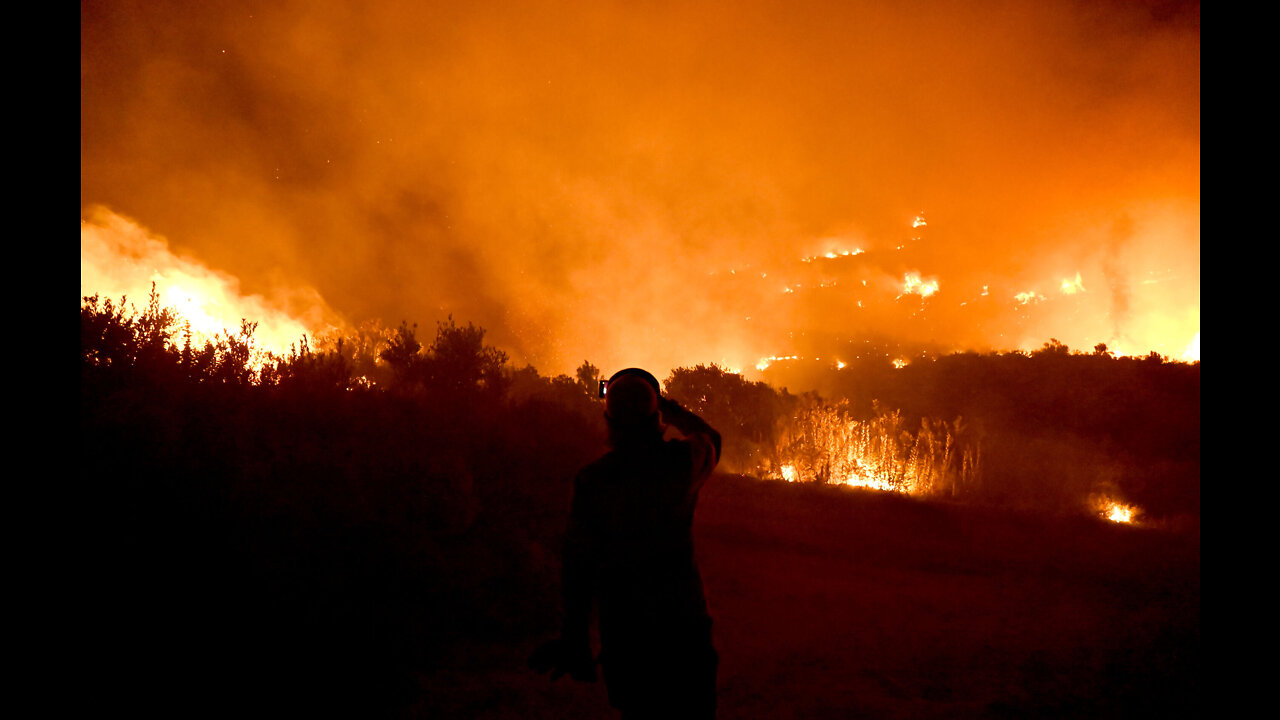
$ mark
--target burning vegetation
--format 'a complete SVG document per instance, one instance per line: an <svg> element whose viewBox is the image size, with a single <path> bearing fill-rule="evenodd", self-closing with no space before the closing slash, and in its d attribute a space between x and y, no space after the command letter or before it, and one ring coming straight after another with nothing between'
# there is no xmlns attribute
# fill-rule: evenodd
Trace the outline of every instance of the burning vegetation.
<svg viewBox="0 0 1280 720"><path fill-rule="evenodd" d="M1142 359L1116 358L1102 344L1085 356L1052 339L1035 353L942 355L908 364L889 357L823 364L818 372L827 390L796 395L715 365L676 368L665 382L666 392L712 422L726 437L722 468L763 478L870 489L914 496L1030 505L1057 511L1085 508L1115 522L1132 523L1142 514L1132 496L1147 494L1161 512L1198 510L1198 364L1171 363L1154 354ZM572 398L579 414L593 412L582 403L601 373L585 362L573 377L544 377L530 366L515 370L505 352L485 344L483 328L440 322L434 342L425 347L407 322L394 329L368 323L349 335L299 336L284 353L264 348L254 338L258 324L242 319L238 330L198 336L180 312L164 306L154 285L144 308L95 296L84 297L81 309L83 378L132 377L172 378L170 382L371 393L410 393L499 404L535 397ZM1035 447L1078 436L1107 442L1120 457L1103 460L1093 451L1073 449L1059 457L1041 457ZM1170 497L1147 485L1157 478L1137 470L1144 456L1172 447L1183 448L1160 459L1176 470ZM804 359L794 356L762 359L756 368L784 380ZM1074 381L1093 388L1093 393L1068 401ZM1036 472L1041 463L1054 467L1046 476L1017 477ZM1135 404L1134 388L1148 395Z"/></svg>
<svg viewBox="0 0 1280 720"><path fill-rule="evenodd" d="M779 452L783 464L774 475L790 481L804 480L925 496L963 496L966 487L977 482L980 448L967 437L961 419L951 423L925 419L917 431L907 429L899 411L882 412L877 408L874 417L860 421L851 417L847 400L831 405L821 405L804 409L795 419L790 439Z"/></svg>
<svg viewBox="0 0 1280 720"><path fill-rule="evenodd" d="M1129 359L1100 343L1090 356L1080 356L1055 339L1033 352L974 354L907 353L902 345L839 344L837 356L772 355L753 364L768 382L752 381L720 364L673 368L666 391L726 430L726 469L765 478L863 488L926 497L980 500L1061 509L1086 507L1111 521L1130 523L1161 508L1135 503L1133 493L1154 495L1157 506L1168 500L1150 488L1163 483L1132 458L1107 451L1064 460L1043 455L1065 431L1125 449L1146 443L1144 431L1194 440L1195 457L1184 454L1175 462L1178 512L1198 502L1198 399L1184 395L1169 401L1184 403L1165 416L1142 415L1123 425L1111 418L1131 416L1132 397L1115 387L1118 378L1131 377L1160 404L1167 389L1156 376L1198 375L1198 367L1172 363L1156 353ZM235 279L171 251L167 243L122 217L99 208L81 227L82 287L101 286L108 294L85 296L82 305L82 349L85 374L174 374L192 382L273 387L297 384L350 391L426 392L465 396L464 387L498 401L509 393L526 396L575 383L590 386L589 362L578 368L579 378L543 377L530 365L515 371L506 352L485 344L483 328L441 322L434 343L425 347L416 339L416 326L387 327L374 321L348 328L314 291L303 288L263 295L244 295ZM802 264L837 263L820 271L852 280L865 252L831 240L825 253L801 258ZM918 295L908 312L917 316L940 296L938 279L907 271L897 296ZM1079 383L1115 404L1095 403L1073 421L1071 409L1089 398L1064 397L1063 379L1086 370ZM1081 273L1061 281L1061 296L1088 294ZM787 290L822 293L838 281L796 282ZM1029 291L1013 298L1019 306L1044 302L1045 297ZM1049 408L1067 406L1065 428ZM141 311L126 299L142 295L147 299ZM1185 354L1198 358L1198 333ZM1033 484L1019 477L1029 472L1043 474ZM819 389L794 396L786 387ZM1065 456L1081 454L1074 440ZM865 293L867 280L852 284ZM1044 428L1027 439L1027 428ZM926 227L918 216L913 229Z"/></svg>

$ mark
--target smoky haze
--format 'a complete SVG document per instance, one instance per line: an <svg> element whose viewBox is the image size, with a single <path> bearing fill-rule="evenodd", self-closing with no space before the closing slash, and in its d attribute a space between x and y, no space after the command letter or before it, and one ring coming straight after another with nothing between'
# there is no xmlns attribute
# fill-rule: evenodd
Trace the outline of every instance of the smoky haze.
<svg viewBox="0 0 1280 720"><path fill-rule="evenodd" d="M245 292L270 295L279 287L310 287L347 320L432 323L449 315L487 327L490 341L546 372L569 372L585 358L607 369L631 364L667 369L704 361L749 368L762 356L825 352L871 336L956 349L1036 346L1053 335L1076 347L1097 342L1177 356L1199 330L1200 33L1198 3L1021 2L837 3L515 2L484 8L449 2L85 3L81 14L81 207L103 205L168 238L178 251L238 278ZM929 297L902 291L911 272L939 286ZM1083 291L1067 296L1060 285L1079 274Z"/></svg>

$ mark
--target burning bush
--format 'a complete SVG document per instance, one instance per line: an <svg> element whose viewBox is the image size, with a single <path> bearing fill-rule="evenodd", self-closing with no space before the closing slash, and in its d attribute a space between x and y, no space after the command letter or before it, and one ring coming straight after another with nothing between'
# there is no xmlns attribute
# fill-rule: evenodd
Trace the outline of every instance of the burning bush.
<svg viewBox="0 0 1280 720"><path fill-rule="evenodd" d="M971 491L978 482L980 449L960 418L951 423L924 418L917 433L909 432L900 411L883 411L877 403L874 418L862 421L852 418L847 400L832 403L812 402L801 408L787 427L789 438L779 448L777 466L766 469L766 474L779 479L837 484L924 495L959 495Z"/></svg>
<svg viewBox="0 0 1280 720"><path fill-rule="evenodd" d="M665 384L666 392L704 417L725 435L725 449L721 465L730 470L777 479L856 486L921 495L959 496L976 492L979 482L979 443L961 418L950 422L923 417L918 430L912 432L900 410L886 410L873 401L871 418L859 420L847 399L829 403L812 392L798 397L760 382L752 382L714 365L692 368L676 368Z"/></svg>

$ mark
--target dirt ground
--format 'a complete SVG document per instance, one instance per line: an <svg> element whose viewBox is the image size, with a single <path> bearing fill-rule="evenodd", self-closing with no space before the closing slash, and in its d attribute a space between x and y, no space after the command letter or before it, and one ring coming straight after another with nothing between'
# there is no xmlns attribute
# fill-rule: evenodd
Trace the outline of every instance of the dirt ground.
<svg viewBox="0 0 1280 720"><path fill-rule="evenodd" d="M1121 526L1086 517L1053 517L914 500L868 491L787 485L719 475L705 488L694 527L720 654L719 699L720 718L967 718L1195 716L1200 706L1200 531ZM519 646L473 643L456 646L448 663L417 674L412 716L476 718L614 718L601 683L582 685L565 678L553 683L526 670L525 661L536 640Z"/></svg>

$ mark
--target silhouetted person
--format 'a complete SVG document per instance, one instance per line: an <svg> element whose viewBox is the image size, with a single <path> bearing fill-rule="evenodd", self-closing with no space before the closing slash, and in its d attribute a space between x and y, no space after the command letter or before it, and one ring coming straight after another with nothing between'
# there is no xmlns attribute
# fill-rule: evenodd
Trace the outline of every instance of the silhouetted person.
<svg viewBox="0 0 1280 720"><path fill-rule="evenodd" d="M551 671L553 680L566 673L581 681L595 681L597 670L588 638L592 605L597 605L601 665L611 705L620 710L623 718L711 718L715 713L718 657L712 643L711 626L700 574L693 555L692 523L698 492L719 460L721 436L698 416L660 395L658 381L647 372L632 368L617 373L607 384L606 412L611 450L577 474L564 554L563 589L565 618L561 637L541 646L529 660L539 672ZM683 439L663 441L663 420L684 434Z"/></svg>

